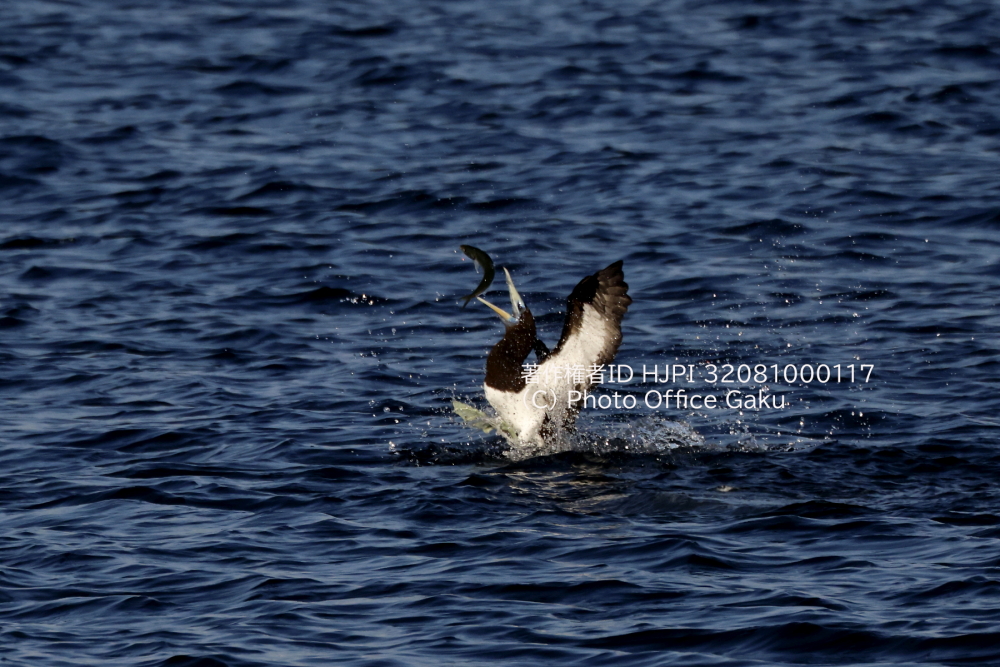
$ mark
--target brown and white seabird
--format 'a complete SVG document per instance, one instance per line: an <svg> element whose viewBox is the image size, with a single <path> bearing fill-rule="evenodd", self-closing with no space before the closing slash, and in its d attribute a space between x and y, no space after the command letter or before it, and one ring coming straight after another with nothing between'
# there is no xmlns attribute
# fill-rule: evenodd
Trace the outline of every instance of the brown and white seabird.
<svg viewBox="0 0 1000 667"><path fill-rule="evenodd" d="M505 336L490 350L486 363L485 396L498 414L500 428L515 447L515 454L520 458L544 452L551 443L573 427L580 405L569 398L582 396L594 383L599 368L612 362L621 343L620 321L631 303L620 260L581 280L568 297L565 320L559 342L551 353L537 336L534 318L516 290L509 272L504 268L512 309L511 314L481 298L476 298L496 312L506 324ZM533 350L539 363L529 374L523 365Z"/></svg>

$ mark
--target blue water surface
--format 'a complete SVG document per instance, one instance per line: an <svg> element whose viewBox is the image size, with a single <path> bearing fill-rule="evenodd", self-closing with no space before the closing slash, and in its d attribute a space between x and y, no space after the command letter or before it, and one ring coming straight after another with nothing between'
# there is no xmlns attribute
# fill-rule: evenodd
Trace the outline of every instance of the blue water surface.
<svg viewBox="0 0 1000 667"><path fill-rule="evenodd" d="M0 21L0 663L12 666L77 665L169 667L531 665L1000 665L1000 349L1000 7L991 2L889 1L453 2L5 0ZM458 301L480 280L457 247L480 246L511 271L549 346L558 338L565 298L579 279L621 258L632 297L617 361L641 372L643 365L857 368L854 380L688 383L687 392L784 396L784 409L645 407L645 392L682 388L641 378L597 392L636 396L636 408L587 409L573 450L512 462L501 439L469 428L451 413L453 398L481 407L484 358L503 328L487 308Z"/></svg>

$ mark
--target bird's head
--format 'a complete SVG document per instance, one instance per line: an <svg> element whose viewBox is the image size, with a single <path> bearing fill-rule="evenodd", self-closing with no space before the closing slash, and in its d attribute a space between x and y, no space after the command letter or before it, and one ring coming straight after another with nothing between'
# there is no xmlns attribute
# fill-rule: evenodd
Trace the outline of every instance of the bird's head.
<svg viewBox="0 0 1000 667"><path fill-rule="evenodd" d="M510 327L519 323L524 313L529 312L522 299L516 289L508 270L504 268L511 304L512 313L507 312L495 305L489 302L481 297L477 297L478 300L493 310L504 322L506 326Z"/></svg>

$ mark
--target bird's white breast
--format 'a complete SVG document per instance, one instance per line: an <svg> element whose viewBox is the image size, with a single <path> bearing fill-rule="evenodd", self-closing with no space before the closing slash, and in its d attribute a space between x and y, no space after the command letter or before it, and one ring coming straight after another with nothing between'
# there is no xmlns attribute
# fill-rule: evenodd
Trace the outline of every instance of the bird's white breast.
<svg viewBox="0 0 1000 667"><path fill-rule="evenodd" d="M519 444L524 443L539 441L538 432L545 420L546 410L532 405L533 392L537 389L537 385L530 384L517 393L501 391L484 384L485 397L497 412L500 418L516 430ZM544 405L541 400L536 400L537 405Z"/></svg>

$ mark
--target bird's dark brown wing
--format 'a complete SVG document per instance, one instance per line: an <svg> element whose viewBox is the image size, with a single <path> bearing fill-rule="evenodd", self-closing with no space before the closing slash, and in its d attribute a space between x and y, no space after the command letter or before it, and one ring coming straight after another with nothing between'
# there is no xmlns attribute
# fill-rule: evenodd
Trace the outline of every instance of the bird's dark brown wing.
<svg viewBox="0 0 1000 667"><path fill-rule="evenodd" d="M632 300L627 294L628 286L625 282L622 269L623 261L619 260L600 271L581 280L567 299L567 312L559 342L548 360L563 356L562 363L581 363L586 365L611 363L621 343L620 323Z"/></svg>

